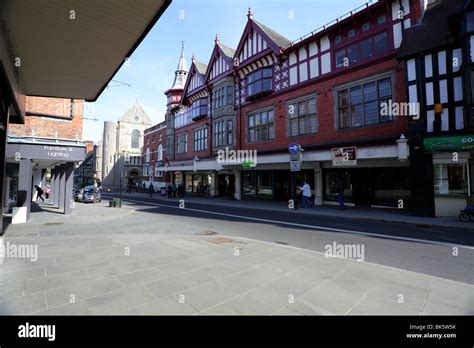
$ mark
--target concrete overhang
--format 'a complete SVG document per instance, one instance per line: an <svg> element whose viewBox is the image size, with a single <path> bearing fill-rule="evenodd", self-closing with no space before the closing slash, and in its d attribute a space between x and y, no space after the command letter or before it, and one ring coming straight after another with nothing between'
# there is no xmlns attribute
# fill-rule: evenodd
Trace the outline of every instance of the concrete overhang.
<svg viewBox="0 0 474 348"><path fill-rule="evenodd" d="M5 50L0 59L10 81L14 94L37 96L84 99L88 101L95 101L119 69L138 46L170 4L172 0L0 0L0 42ZM22 105L17 105L13 111L17 113L22 110ZM22 120L24 116L12 114L13 118L18 117ZM15 102L23 102L17 96Z"/></svg>

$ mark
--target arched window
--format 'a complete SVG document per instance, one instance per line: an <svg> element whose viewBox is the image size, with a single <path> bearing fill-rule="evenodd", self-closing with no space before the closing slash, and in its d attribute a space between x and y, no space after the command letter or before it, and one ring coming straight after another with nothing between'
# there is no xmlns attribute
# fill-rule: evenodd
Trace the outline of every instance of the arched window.
<svg viewBox="0 0 474 348"><path fill-rule="evenodd" d="M162 161L163 159L162 150L163 152L162 144L160 144L158 148L158 161Z"/></svg>
<svg viewBox="0 0 474 348"><path fill-rule="evenodd" d="M138 149L139 147L140 132L136 129L132 131L131 136L131 148L134 149Z"/></svg>
<svg viewBox="0 0 474 348"><path fill-rule="evenodd" d="M145 160L146 163L150 162L150 149L147 147L146 151Z"/></svg>

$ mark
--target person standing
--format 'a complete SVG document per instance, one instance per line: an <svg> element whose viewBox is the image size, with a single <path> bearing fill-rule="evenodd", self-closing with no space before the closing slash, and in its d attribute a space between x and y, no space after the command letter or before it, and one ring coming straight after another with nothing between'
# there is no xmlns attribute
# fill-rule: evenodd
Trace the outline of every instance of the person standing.
<svg viewBox="0 0 474 348"><path fill-rule="evenodd" d="M153 196L154 191L154 187L152 183L150 183L149 188L150 198L154 197Z"/></svg>
<svg viewBox="0 0 474 348"><path fill-rule="evenodd" d="M311 188L307 181L304 181L304 183L302 187L300 187L300 189L302 192L303 200L302 204L302 208L311 208L312 206L311 199L312 195L311 192Z"/></svg>
<svg viewBox="0 0 474 348"><path fill-rule="evenodd" d="M176 198L176 194L177 188L175 184L173 184L172 187L172 194L173 198Z"/></svg>
<svg viewBox="0 0 474 348"><path fill-rule="evenodd" d="M172 187L170 183L167 188L167 198L172 198Z"/></svg>
<svg viewBox="0 0 474 348"><path fill-rule="evenodd" d="M36 185L34 186L37 192L37 196L36 201L37 203L38 199L41 199L43 203L44 202L44 198L42 196L44 192L38 185Z"/></svg>
<svg viewBox="0 0 474 348"><path fill-rule="evenodd" d="M344 200L344 186L342 181L338 175L335 180L335 189L338 194L339 207L342 209L345 209Z"/></svg>

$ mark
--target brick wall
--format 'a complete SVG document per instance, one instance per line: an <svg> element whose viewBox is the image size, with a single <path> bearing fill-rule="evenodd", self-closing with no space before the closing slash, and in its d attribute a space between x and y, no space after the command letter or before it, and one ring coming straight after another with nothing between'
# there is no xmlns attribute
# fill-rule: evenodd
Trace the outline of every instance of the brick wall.
<svg viewBox="0 0 474 348"><path fill-rule="evenodd" d="M24 125L15 124L9 125L10 134L14 136L30 136L79 140L82 140L83 132L83 119L84 101L76 99L74 101L71 119L71 99L56 98L34 97L27 96L25 108L27 114ZM54 117L48 117L47 115L56 116Z"/></svg>
<svg viewBox="0 0 474 348"><path fill-rule="evenodd" d="M273 151L278 150L287 151L288 145L295 142L304 145L314 145L335 144L374 138L389 138L398 137L407 130L408 122L408 117L400 117L389 123L340 130L335 128L334 101L334 95L333 88L337 86L352 82L391 70L395 71L394 84L394 96L393 101L406 101L403 64L399 64L395 59L368 66L319 82L314 83L273 97L268 97L263 100L257 101L242 107L240 132L242 149L255 149L261 151ZM317 94L317 102L318 133L309 135L296 137L287 137L286 122L286 102L295 98L315 93ZM247 118L245 114L274 105L275 140L247 144Z"/></svg>
<svg viewBox="0 0 474 348"><path fill-rule="evenodd" d="M200 158L205 158L211 156L211 127L207 126L208 130L208 144L207 142L208 149L200 151L194 151L194 130L205 128L207 123L211 123L210 118L206 117L202 119L191 123L191 124L175 129L175 160L187 160L192 159L196 156ZM184 133L188 133L187 144L187 152L182 154L177 154L177 148L178 144L177 137Z"/></svg>

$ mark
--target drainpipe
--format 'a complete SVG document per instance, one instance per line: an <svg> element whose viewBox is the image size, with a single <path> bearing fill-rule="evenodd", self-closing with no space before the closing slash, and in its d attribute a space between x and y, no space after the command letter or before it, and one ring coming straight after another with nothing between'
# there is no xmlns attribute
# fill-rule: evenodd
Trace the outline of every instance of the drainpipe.
<svg viewBox="0 0 474 348"><path fill-rule="evenodd" d="M403 15L401 19L401 24L402 36L402 41L403 39L405 27L404 24L404 18L405 14L404 9L405 11L403 4L402 5L402 0L399 0L400 10Z"/></svg>

